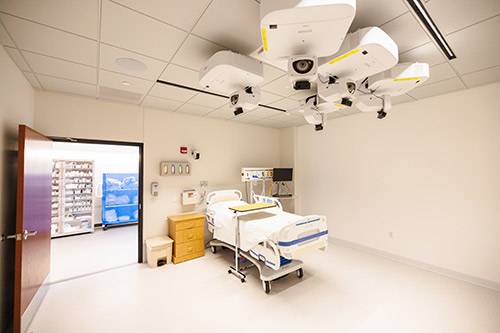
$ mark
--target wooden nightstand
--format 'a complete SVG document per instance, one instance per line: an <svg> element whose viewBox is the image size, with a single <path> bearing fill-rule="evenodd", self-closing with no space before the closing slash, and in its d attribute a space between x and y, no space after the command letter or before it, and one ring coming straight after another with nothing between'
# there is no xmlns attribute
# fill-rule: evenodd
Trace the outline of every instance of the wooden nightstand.
<svg viewBox="0 0 500 333"><path fill-rule="evenodd" d="M181 215L168 217L169 225L169 236L174 240L173 253L173 263L178 263L199 257L204 256L205 252L204 245L204 220L205 216L197 213Z"/></svg>

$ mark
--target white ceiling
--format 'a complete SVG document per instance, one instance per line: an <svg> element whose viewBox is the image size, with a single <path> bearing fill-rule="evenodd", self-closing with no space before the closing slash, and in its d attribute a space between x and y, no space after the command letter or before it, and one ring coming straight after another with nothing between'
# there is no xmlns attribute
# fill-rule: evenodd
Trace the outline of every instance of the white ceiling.
<svg viewBox="0 0 500 333"><path fill-rule="evenodd" d="M284 113L260 107L236 118L229 109L226 99L155 83L158 79L202 89L198 83L198 70L211 55L220 50L228 49L248 55L260 46L259 0L144 0L0 0L0 42L34 88L68 93L118 101L175 112L278 128L306 124L302 116L297 112L298 100L310 93L293 91L283 70L264 64L265 81L262 86L262 103L291 111ZM369 26L379 26L392 37L399 47L401 62L416 61L430 63L432 77L423 85L405 95L394 98L393 104L402 103L494 82L500 80L500 39L493 36L500 31L500 0L423 0L424 4L457 56L455 60L449 61L431 39L405 0L357 0L357 13L350 31ZM147 65L146 71L134 71L125 69L114 63L117 58L133 58ZM330 119L360 112L352 108L329 114Z"/></svg>

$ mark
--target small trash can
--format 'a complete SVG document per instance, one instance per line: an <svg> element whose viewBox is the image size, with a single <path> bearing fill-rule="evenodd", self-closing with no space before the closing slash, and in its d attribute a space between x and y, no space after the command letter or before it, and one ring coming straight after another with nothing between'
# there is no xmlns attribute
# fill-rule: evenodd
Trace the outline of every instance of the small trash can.
<svg viewBox="0 0 500 333"><path fill-rule="evenodd" d="M172 262L172 247L173 241L170 237L166 236L158 236L146 240L147 254L147 261L152 269Z"/></svg>

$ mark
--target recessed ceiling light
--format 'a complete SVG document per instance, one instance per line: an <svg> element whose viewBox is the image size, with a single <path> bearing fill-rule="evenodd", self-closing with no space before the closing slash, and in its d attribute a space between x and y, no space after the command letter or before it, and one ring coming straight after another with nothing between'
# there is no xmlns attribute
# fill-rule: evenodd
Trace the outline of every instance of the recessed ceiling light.
<svg viewBox="0 0 500 333"><path fill-rule="evenodd" d="M126 81L122 81L122 85L126 86L130 86L130 82Z"/></svg>
<svg viewBox="0 0 500 333"><path fill-rule="evenodd" d="M145 64L135 59L129 58L119 58L115 60L115 63L119 66L125 69L133 71L146 71L147 67Z"/></svg>

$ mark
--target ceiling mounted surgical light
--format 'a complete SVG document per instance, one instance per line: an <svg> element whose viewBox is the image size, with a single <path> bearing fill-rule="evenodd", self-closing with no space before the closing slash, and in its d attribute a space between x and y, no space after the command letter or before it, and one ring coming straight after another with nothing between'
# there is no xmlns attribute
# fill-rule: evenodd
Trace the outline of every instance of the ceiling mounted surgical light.
<svg viewBox="0 0 500 333"><path fill-rule="evenodd" d="M449 60L455 59L456 56L435 24L423 5L420 0L407 0L407 1L413 9L434 39L439 46L445 54Z"/></svg>

